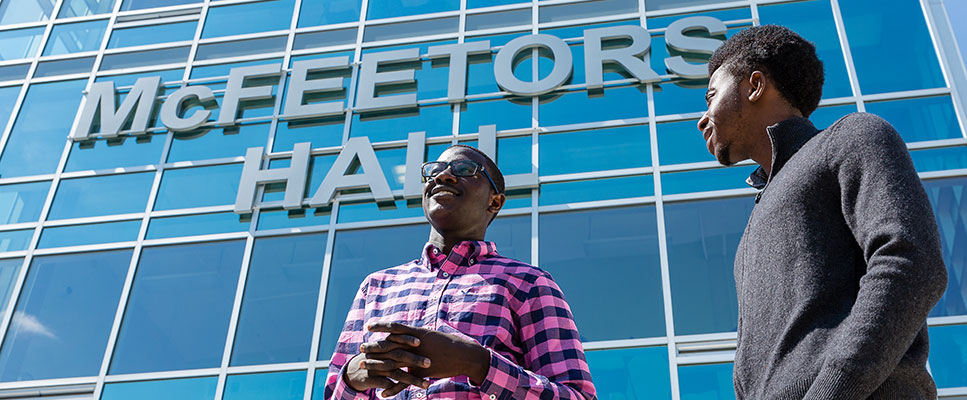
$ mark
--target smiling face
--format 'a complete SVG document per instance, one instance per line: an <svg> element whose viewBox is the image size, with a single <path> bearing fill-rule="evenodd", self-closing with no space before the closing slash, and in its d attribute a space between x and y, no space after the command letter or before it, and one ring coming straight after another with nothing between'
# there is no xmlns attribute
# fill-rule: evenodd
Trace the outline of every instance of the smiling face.
<svg viewBox="0 0 967 400"><path fill-rule="evenodd" d="M481 171L472 176L462 177L453 175L452 170L448 168L434 178L428 179L424 185L422 204L425 214L433 229L444 237L455 236L465 240L482 240L487 227L504 202L504 195L495 193L488 178ZM458 147L447 149L436 161L450 162L456 160L471 160L485 167L487 161L474 150Z"/></svg>
<svg viewBox="0 0 967 400"><path fill-rule="evenodd" d="M751 157L753 147L756 143L756 136L765 134L754 129L755 124L751 124L752 104L748 98L754 89L747 79L738 79L729 72L728 66L722 66L711 76L706 97L708 110L698 122L698 127L706 141L707 149L722 165L731 165Z"/></svg>

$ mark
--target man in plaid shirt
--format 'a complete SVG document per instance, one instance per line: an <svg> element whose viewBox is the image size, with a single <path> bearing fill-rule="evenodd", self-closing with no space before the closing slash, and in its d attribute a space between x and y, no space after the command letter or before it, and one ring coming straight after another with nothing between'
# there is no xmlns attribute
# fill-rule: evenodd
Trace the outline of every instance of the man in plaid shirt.
<svg viewBox="0 0 967 400"><path fill-rule="evenodd" d="M545 270L498 255L494 243L484 241L486 230L505 202L503 177L492 160L476 148L456 144L445 151L436 162L425 163L422 170L425 181L422 205L432 229L419 259L369 275L360 285L332 358L326 382L325 399L373 399L381 389L380 396L401 399L596 399L595 390L570 309L559 287Z"/></svg>

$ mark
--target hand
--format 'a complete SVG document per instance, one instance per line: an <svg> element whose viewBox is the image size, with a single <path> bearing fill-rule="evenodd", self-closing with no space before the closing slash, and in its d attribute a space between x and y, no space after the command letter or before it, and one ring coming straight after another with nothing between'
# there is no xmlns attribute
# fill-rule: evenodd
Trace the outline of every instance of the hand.
<svg viewBox="0 0 967 400"><path fill-rule="evenodd" d="M368 326L369 331L390 333L386 340L396 343L410 339L419 339L418 345L412 346L411 351L430 360L430 365L409 369L410 373L419 377L444 378L465 375L477 386L486 378L490 365L490 351L471 339L459 335L410 326L393 322L376 322Z"/></svg>
<svg viewBox="0 0 967 400"><path fill-rule="evenodd" d="M407 335L396 335L390 338L373 342L363 343L360 347L361 353L356 355L347 363L344 379L348 385L357 391L379 388L385 389L380 395L385 398L395 395L411 385L421 387L425 389L429 387L429 382L417 376L411 372L405 372L403 368L413 371L413 369L432 366L430 359L414 353L414 348L420 345L420 339Z"/></svg>

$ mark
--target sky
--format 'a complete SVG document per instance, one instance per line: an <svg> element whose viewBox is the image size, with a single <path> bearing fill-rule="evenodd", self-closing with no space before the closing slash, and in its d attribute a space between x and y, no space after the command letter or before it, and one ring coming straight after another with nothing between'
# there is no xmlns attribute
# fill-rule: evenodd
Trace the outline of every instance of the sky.
<svg viewBox="0 0 967 400"><path fill-rule="evenodd" d="M967 0L945 0L944 3L949 19L961 53L961 58L967 66Z"/></svg>

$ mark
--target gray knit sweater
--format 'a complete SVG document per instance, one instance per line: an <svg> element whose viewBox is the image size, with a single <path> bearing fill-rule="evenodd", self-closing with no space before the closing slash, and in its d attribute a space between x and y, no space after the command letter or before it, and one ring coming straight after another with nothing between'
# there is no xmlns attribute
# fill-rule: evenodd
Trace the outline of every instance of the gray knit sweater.
<svg viewBox="0 0 967 400"><path fill-rule="evenodd" d="M824 131L818 131L807 119L793 118L767 128L773 149L772 174L767 177L760 168L748 181L761 190L737 252L734 267L739 309L738 342L734 368L734 381L738 399L936 399L936 387L925 368L928 352L926 317L944 291L946 279L937 226L926 195L902 139L887 122L871 114L858 113L847 115Z"/></svg>

